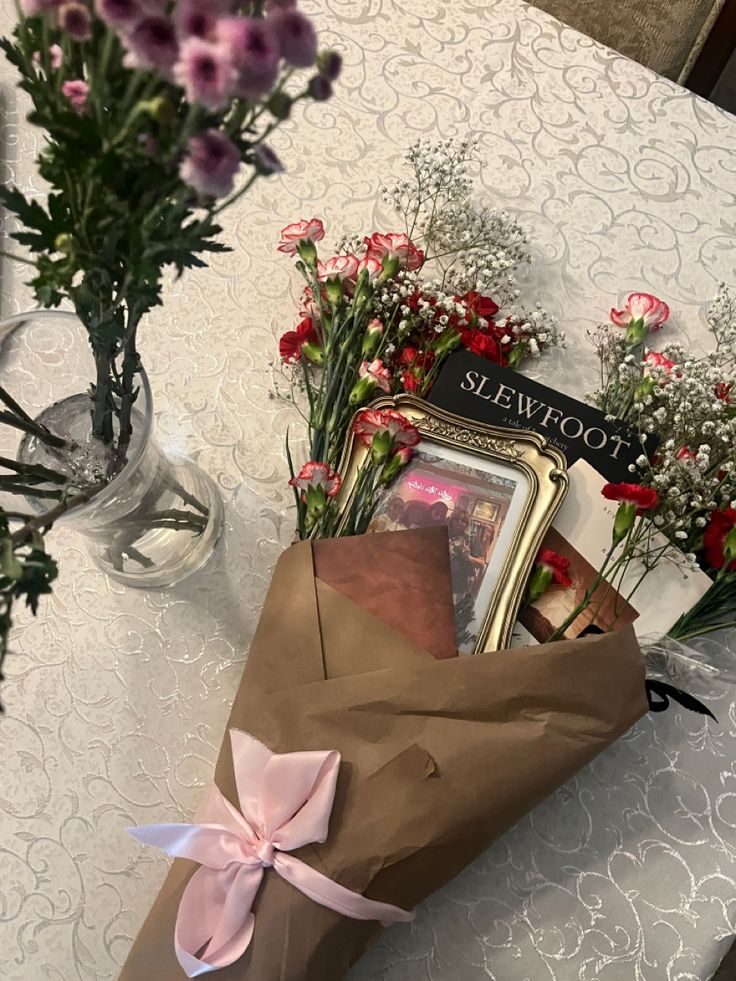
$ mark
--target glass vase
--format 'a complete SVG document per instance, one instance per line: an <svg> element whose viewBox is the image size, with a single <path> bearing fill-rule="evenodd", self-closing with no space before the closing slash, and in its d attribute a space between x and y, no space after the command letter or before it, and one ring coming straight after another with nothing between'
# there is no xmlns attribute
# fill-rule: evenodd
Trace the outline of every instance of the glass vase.
<svg viewBox="0 0 736 981"><path fill-rule="evenodd" d="M0 383L25 412L68 443L64 449L51 448L34 435L24 434L6 425L0 425L0 453L8 458L43 466L70 477L76 487L82 484L95 487L90 500L66 513L60 520L81 533L96 564L113 579L137 588L161 588L178 583L204 566L218 541L223 525L223 504L214 482L193 462L172 460L159 448L153 435L152 395L148 379L143 371L137 376L139 388L132 415L133 433L121 471L111 479L113 453L108 446L91 434L90 380L95 368L86 332L73 313L41 310L15 316L0 323ZM46 511L57 502L31 495L24 498L3 493L2 504L6 509Z"/></svg>

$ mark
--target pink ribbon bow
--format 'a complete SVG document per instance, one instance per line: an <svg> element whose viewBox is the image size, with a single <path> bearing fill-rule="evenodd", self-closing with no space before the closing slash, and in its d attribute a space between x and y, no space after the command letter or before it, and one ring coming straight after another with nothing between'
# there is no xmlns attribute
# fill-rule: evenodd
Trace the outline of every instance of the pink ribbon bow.
<svg viewBox="0 0 736 981"><path fill-rule="evenodd" d="M308 844L326 842L341 758L337 751L275 754L249 734L233 729L230 733L240 812L213 786L197 815L198 824L164 824L127 829L139 841L159 848L171 856L187 858L200 864L182 894L175 929L176 957L187 976L191 978L228 966L241 957L249 945L255 928L252 907L266 868L270 868L314 901L355 920L378 920L384 925L413 920L413 914L391 905L373 901L349 890L287 853Z"/></svg>

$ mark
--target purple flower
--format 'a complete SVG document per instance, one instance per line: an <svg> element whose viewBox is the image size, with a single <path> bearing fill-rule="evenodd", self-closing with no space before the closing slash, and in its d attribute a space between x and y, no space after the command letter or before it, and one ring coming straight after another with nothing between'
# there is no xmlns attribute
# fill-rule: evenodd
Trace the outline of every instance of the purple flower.
<svg viewBox="0 0 736 981"><path fill-rule="evenodd" d="M177 33L181 40L191 37L210 39L214 38L217 21L217 8L213 9L213 4L207 0L179 0L175 10L174 17Z"/></svg>
<svg viewBox="0 0 736 981"><path fill-rule="evenodd" d="M76 112L81 116L85 111L89 93L89 86L84 80L68 80L62 84L62 91L64 95L70 102Z"/></svg>
<svg viewBox="0 0 736 981"><path fill-rule="evenodd" d="M291 65L302 68L308 67L314 63L317 53L317 37L313 24L306 16L296 9L283 8L276 10L269 15L268 23L272 26L278 40L281 55Z"/></svg>
<svg viewBox="0 0 736 981"><path fill-rule="evenodd" d="M239 72L237 91L244 98L255 100L263 96L273 88L278 75L279 45L269 22L248 18L238 17L221 19L217 25L218 38L227 48L233 63Z"/></svg>
<svg viewBox="0 0 736 981"><path fill-rule="evenodd" d="M181 57L175 68L175 78L185 89L188 99L214 110L222 107L233 97L238 79L238 73L232 62L228 48L223 43L212 43L197 37L190 37L181 46Z"/></svg>
<svg viewBox="0 0 736 981"><path fill-rule="evenodd" d="M276 154L270 147L265 144L259 144L255 149L256 166L259 171L266 175L284 172L285 168Z"/></svg>
<svg viewBox="0 0 736 981"><path fill-rule="evenodd" d="M238 149L224 133L211 129L189 139L188 152L180 167L180 176L186 184L205 196L212 197L223 197L233 190L235 176L240 166L240 155Z"/></svg>
<svg viewBox="0 0 736 981"><path fill-rule="evenodd" d="M143 17L143 10L137 0L96 0L96 10L99 17L114 29L122 31L132 31Z"/></svg>
<svg viewBox="0 0 736 981"><path fill-rule="evenodd" d="M153 69L168 77L179 55L179 49L173 23L165 17L148 17L143 19L125 40L129 53L126 63L128 67Z"/></svg>
<svg viewBox="0 0 736 981"><path fill-rule="evenodd" d="M83 42L91 39L91 18L88 9L82 4L78 2L64 3L59 12L59 22L62 29L75 41Z"/></svg>

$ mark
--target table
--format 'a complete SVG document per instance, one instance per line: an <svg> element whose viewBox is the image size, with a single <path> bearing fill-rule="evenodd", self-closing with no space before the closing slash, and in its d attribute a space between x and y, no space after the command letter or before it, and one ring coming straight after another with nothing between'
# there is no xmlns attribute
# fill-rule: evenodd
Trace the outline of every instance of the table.
<svg viewBox="0 0 736 981"><path fill-rule="evenodd" d="M36 621L20 624L2 695L9 711L0 725L2 759L2 975L9 981L114 979L165 872L165 861L125 836L125 826L189 818L207 784L274 560L293 534L281 447L290 410L270 397L275 336L292 324L297 284L290 264L272 249L282 224L319 213L334 234L385 227L377 189L395 170L404 148L416 135L478 135L487 201L512 208L533 233L535 265L523 288L561 316L570 337L569 349L545 364L564 389L578 396L593 377L595 356L584 335L629 289L651 289L672 303L674 336L704 341L702 310L722 279L735 283L733 218L736 193L736 124L735 119L516 0L422 0L312 0L304 4L345 55L346 69L334 102L311 106L274 141L291 173L261 184L224 222L234 252L213 258L211 267L169 285L166 305L149 318L142 347L156 397L158 434L167 448L191 455L218 481L227 507L227 533L208 572L168 592L138 593L110 583L90 565L81 540L60 527L53 542L62 559L60 585ZM730 687L722 684L713 697L718 726L676 712L645 720L424 906L415 925L393 929L352 974L351 981L706 981L736 930L736 707ZM21 118L7 65L0 72L5 109L0 176L36 188L30 160L40 141ZM30 305L18 267L2 266L0 305L4 316ZM0 27L7 31L12 16L3 8Z"/></svg>

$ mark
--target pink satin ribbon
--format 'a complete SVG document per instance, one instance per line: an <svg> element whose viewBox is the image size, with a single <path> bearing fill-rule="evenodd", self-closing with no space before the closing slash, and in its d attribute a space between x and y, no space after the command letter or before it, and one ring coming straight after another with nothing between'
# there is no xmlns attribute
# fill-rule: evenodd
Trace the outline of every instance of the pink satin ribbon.
<svg viewBox="0 0 736 981"><path fill-rule="evenodd" d="M230 733L240 812L213 786L196 816L197 824L164 824L127 829L140 842L157 847L172 856L190 859L200 864L185 889L179 907L174 935L176 956L187 977L195 977L226 967L241 957L250 944L255 923L252 907L266 868L270 868L312 900L355 920L378 920L384 925L413 920L413 914L391 905L373 901L347 889L287 853L310 843L326 842L341 758L338 752L301 752L277 755L247 733L232 729Z"/></svg>

